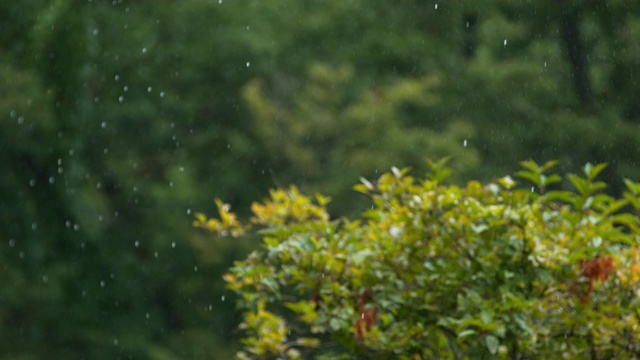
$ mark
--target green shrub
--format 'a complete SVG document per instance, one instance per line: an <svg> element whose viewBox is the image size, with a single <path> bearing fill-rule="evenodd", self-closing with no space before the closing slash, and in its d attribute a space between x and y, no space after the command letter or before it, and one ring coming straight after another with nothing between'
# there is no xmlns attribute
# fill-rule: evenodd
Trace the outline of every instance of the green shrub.
<svg viewBox="0 0 640 360"><path fill-rule="evenodd" d="M583 176L570 174L566 178L575 190L550 190L562 184L561 176L549 173L555 161L540 166L532 161L522 162L523 170L516 175L533 185L520 187L508 176L484 185L472 180L463 187L442 184L449 172L443 161L430 164L432 170L425 180L417 180L396 167L373 182L364 179L353 188L371 198L372 206L359 220L331 219L325 209L328 199L318 194L314 199L301 194L295 187L271 191L270 198L252 206L254 216L248 225L241 225L225 204L218 200L219 219L210 219L199 213L194 224L223 236L240 236L247 231L256 232L263 239L262 249L237 262L224 279L239 296L238 307L244 310L244 351L238 354L238 359L359 358L373 359L482 358L635 358L640 356L640 258L638 254L640 234L640 184L626 179L627 190L620 199L599 192L607 186L595 178L606 166L586 164Z"/></svg>

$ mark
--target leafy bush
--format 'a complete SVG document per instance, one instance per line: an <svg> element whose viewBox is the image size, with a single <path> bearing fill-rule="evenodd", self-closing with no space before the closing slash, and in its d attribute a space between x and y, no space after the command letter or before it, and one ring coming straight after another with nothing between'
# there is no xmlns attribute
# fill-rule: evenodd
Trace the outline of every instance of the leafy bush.
<svg viewBox="0 0 640 360"><path fill-rule="evenodd" d="M238 236L254 230L263 240L263 248L238 261L224 279L239 296L238 306L245 311L241 327L245 332L244 351L237 354L239 359L358 358L374 359L477 358L509 358L516 359L552 357L633 358L640 356L640 257L638 253L640 236L640 184L626 179L627 190L620 199L599 192L607 186L595 178L606 166L586 164L583 176L570 174L566 177L575 190L549 190L549 185L561 186L561 176L548 173L557 162L549 162L541 166L532 161L524 161L518 176L534 185L521 187L509 176L485 185L472 180L463 187L442 184L450 172L443 161L429 164L432 170L425 180L415 180L407 171L394 168L374 182L363 179L353 188L371 198L372 206L359 220L331 219L325 208L329 199L317 194L315 200L300 193L296 188L272 190L269 198L252 206L254 216L246 226L240 223L225 204L218 200L219 220L198 213L195 225L222 236Z"/></svg>

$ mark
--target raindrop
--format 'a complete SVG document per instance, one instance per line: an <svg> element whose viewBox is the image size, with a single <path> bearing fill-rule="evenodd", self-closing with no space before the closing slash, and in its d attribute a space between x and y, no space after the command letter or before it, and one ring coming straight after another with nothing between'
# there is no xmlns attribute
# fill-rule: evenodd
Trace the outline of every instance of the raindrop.
<svg viewBox="0 0 640 360"><path fill-rule="evenodd" d="M25 255L23 251L20 251L19 253L19 257L22 259L24 259Z"/></svg>
<svg viewBox="0 0 640 360"><path fill-rule="evenodd" d="M10 247L14 247L15 245L15 241L14 239L10 239L9 241L9 245Z"/></svg>
<svg viewBox="0 0 640 360"><path fill-rule="evenodd" d="M126 84L123 88L124 93L125 92L128 92L128 87Z"/></svg>
<svg viewBox="0 0 640 360"><path fill-rule="evenodd" d="M69 228L71 227L71 223L68 219L65 223L65 225L68 229Z"/></svg>
<svg viewBox="0 0 640 360"><path fill-rule="evenodd" d="M96 188L99 189L101 188L101 184L99 181L96 185Z"/></svg>
<svg viewBox="0 0 640 360"><path fill-rule="evenodd" d="M150 317L149 313L146 313L145 316L146 319L149 319Z"/></svg>
<svg viewBox="0 0 640 360"><path fill-rule="evenodd" d="M438 7L438 4L435 4L435 8L437 11Z"/></svg>
<svg viewBox="0 0 640 360"><path fill-rule="evenodd" d="M221 4L222 4L222 0L218 0L218 3Z"/></svg>
<svg viewBox="0 0 640 360"><path fill-rule="evenodd" d="M31 179L29 182L29 185L32 187L34 187L36 182L35 179Z"/></svg>
<svg viewBox="0 0 640 360"><path fill-rule="evenodd" d="M160 97L164 97L165 93L163 91L161 92L160 93Z"/></svg>
<svg viewBox="0 0 640 360"><path fill-rule="evenodd" d="M547 67L547 63L546 60L544 63L544 67Z"/></svg>
<svg viewBox="0 0 640 360"><path fill-rule="evenodd" d="M99 33L98 29L94 29L93 31L93 35L97 35Z"/></svg>
<svg viewBox="0 0 640 360"><path fill-rule="evenodd" d="M123 96L119 96L118 100L119 102L123 102L124 101L124 97Z"/></svg>
<svg viewBox="0 0 640 360"><path fill-rule="evenodd" d="M172 248L175 248L176 247L176 243L174 242L172 242L171 245Z"/></svg>
<svg viewBox="0 0 640 360"><path fill-rule="evenodd" d="M194 266L194 272L197 272L198 271L198 267L196 266Z"/></svg>
<svg viewBox="0 0 640 360"><path fill-rule="evenodd" d="M104 148L103 153L106 154L109 152L108 148Z"/></svg>
<svg viewBox="0 0 640 360"><path fill-rule="evenodd" d="M505 39L503 43L505 47L507 44L507 39Z"/></svg>
<svg viewBox="0 0 640 360"><path fill-rule="evenodd" d="M44 275L42 278L43 282L46 282L44 283L48 282L48 276Z"/></svg>
<svg viewBox="0 0 640 360"><path fill-rule="evenodd" d="M24 120L24 119L21 115L18 119L18 123L21 124L23 124Z"/></svg>
<svg viewBox="0 0 640 360"><path fill-rule="evenodd" d="M142 53L146 53L147 52L147 48L145 46L142 50Z"/></svg>
<svg viewBox="0 0 640 360"><path fill-rule="evenodd" d="M120 77L119 75L115 75L114 79L116 80L114 81L119 81Z"/></svg>
<svg viewBox="0 0 640 360"><path fill-rule="evenodd" d="M147 89L147 90L149 93L152 92L152 88L150 85Z"/></svg>
<svg viewBox="0 0 640 360"><path fill-rule="evenodd" d="M113 341L114 345L116 345L117 346L119 342L118 343L118 339L114 339Z"/></svg>
<svg viewBox="0 0 640 360"><path fill-rule="evenodd" d="M184 172L184 167L183 166L179 166L179 170L180 172Z"/></svg>
<svg viewBox="0 0 640 360"><path fill-rule="evenodd" d="M53 176L52 176L50 177L49 178L49 183L52 184L56 181L55 180Z"/></svg>
<svg viewBox="0 0 640 360"><path fill-rule="evenodd" d="M73 229L74 227L74 231L78 231L79 229L79 224L74 224Z"/></svg>
<svg viewBox="0 0 640 360"><path fill-rule="evenodd" d="M81 248L84 249L85 247L85 243L83 242L81 242Z"/></svg>
<svg viewBox="0 0 640 360"><path fill-rule="evenodd" d="M467 147L467 140L466 138L463 142L463 146L466 147Z"/></svg>
<svg viewBox="0 0 640 360"><path fill-rule="evenodd" d="M170 187L173 187L174 185L173 181L170 181L169 184Z"/></svg>
<svg viewBox="0 0 640 360"><path fill-rule="evenodd" d="M225 295L222 295L221 298L221 299L224 303L225 299Z"/></svg>
<svg viewBox="0 0 640 360"><path fill-rule="evenodd" d="M250 62L246 62L246 67L250 67Z"/></svg>
<svg viewBox="0 0 640 360"><path fill-rule="evenodd" d="M108 127L107 126L107 122L105 121L104 121L101 123L101 127L104 128Z"/></svg>
<svg viewBox="0 0 640 360"><path fill-rule="evenodd" d="M134 243L134 245L136 248L139 247L140 244L138 240L137 239Z"/></svg>
<svg viewBox="0 0 640 360"><path fill-rule="evenodd" d="M101 287L105 287L105 282L103 279L101 282L100 280L100 285Z"/></svg>
<svg viewBox="0 0 640 360"><path fill-rule="evenodd" d="M158 252L154 252L154 257L157 258L158 258L158 254L159 256Z"/></svg>
<svg viewBox="0 0 640 360"><path fill-rule="evenodd" d="M191 208L187 209L187 214L190 215L191 213L191 209L189 209Z"/></svg>

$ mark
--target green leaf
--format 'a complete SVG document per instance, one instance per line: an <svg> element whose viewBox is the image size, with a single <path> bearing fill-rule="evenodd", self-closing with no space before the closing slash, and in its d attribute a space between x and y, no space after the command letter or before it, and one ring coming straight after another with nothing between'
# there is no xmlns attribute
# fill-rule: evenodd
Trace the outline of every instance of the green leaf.
<svg viewBox="0 0 640 360"><path fill-rule="evenodd" d="M498 338L492 335L487 335L485 338L485 342L488 349L491 354L494 355L497 353L500 343Z"/></svg>
<svg viewBox="0 0 640 360"><path fill-rule="evenodd" d="M467 329L465 330L464 330L459 333L458 334L458 339L462 339L469 336L474 335L477 333L475 330L471 329Z"/></svg>

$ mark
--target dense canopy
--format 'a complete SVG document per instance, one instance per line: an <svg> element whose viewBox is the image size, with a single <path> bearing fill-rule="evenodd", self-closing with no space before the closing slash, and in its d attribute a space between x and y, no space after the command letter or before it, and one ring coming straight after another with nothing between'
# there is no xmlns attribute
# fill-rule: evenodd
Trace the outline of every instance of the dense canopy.
<svg viewBox="0 0 640 360"><path fill-rule="evenodd" d="M269 189L296 185L302 193L322 192L332 198L327 210L336 217L357 215L371 205L349 187L361 176L373 180L392 166L411 166L418 175L428 170L423 159L451 156L452 182L460 186L473 178L485 184L513 171L521 159L559 159L560 173L578 173L583 163L609 163L599 176L610 185L606 192L617 199L626 189L623 178L639 180L640 104L637 100L637 80L640 74L640 3L631 1L523 1L489 0L375 2L362 0L156 0L28 0L0 2L0 264L0 359L32 359L46 357L100 359L166 359L232 357L241 346L237 329L241 313L234 310L235 296L220 277L233 263L257 247L255 236L222 242L191 226L195 212L206 212L213 197L220 197L240 211L237 218L246 222L251 202L269 195ZM558 189L571 189L571 181L565 178Z"/></svg>

